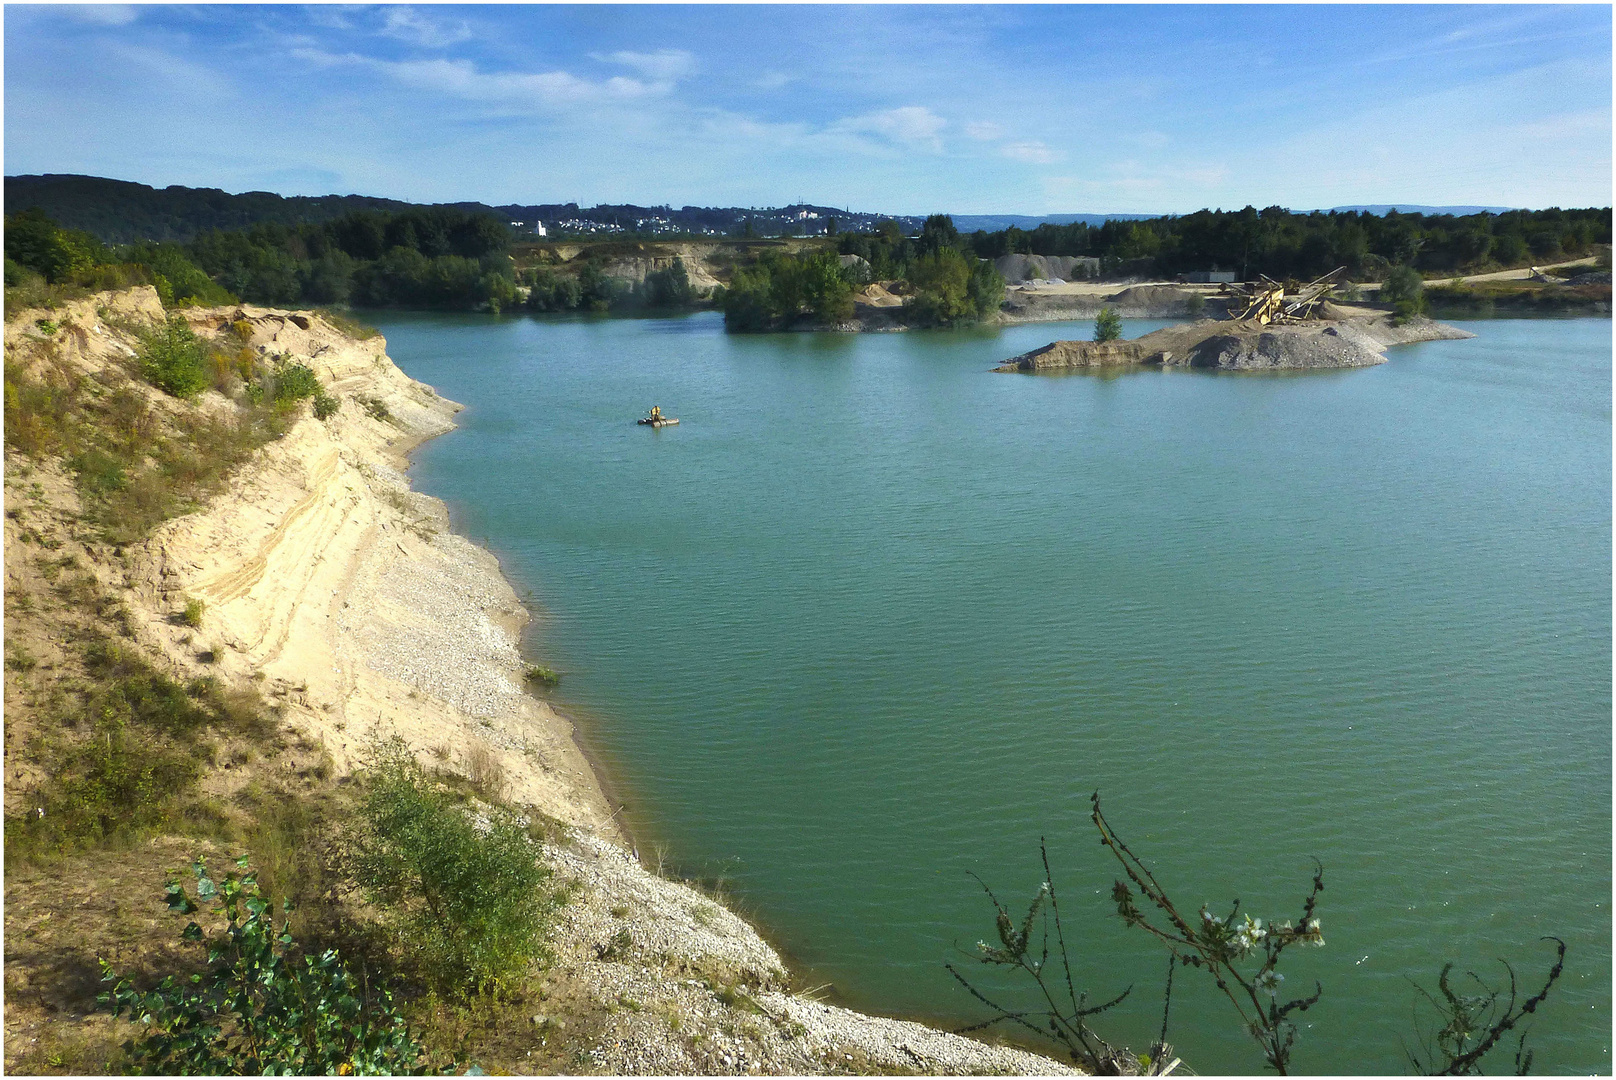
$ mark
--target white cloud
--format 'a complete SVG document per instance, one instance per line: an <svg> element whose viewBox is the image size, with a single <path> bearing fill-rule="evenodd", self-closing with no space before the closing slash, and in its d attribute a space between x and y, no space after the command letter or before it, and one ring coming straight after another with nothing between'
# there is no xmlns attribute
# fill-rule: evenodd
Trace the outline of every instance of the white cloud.
<svg viewBox="0 0 1616 1080"><path fill-rule="evenodd" d="M948 122L922 106L905 106L889 110L841 120L832 126L832 130L879 135L891 142L914 148L922 148L937 152L942 150L941 132Z"/></svg>
<svg viewBox="0 0 1616 1080"><path fill-rule="evenodd" d="M440 22L423 15L418 9L407 7L386 8L384 23L379 31L382 35L423 47L440 48L472 38L472 31L466 22L449 23Z"/></svg>
<svg viewBox="0 0 1616 1080"><path fill-rule="evenodd" d="M973 139L981 141L989 141L999 139L1003 134L1003 128L994 122L968 122L964 129L966 135Z"/></svg>
<svg viewBox="0 0 1616 1080"><path fill-rule="evenodd" d="M757 78L752 85L759 89L770 90L779 89L796 80L794 77L778 71L770 71Z"/></svg>
<svg viewBox="0 0 1616 1080"><path fill-rule="evenodd" d="M616 51L609 54L590 54L593 59L615 63L628 67L649 79L660 82L670 82L690 74L695 70L695 59L688 51L668 49L650 53L627 51Z"/></svg>
<svg viewBox="0 0 1616 1080"><path fill-rule="evenodd" d="M84 23L108 26L124 26L135 21L139 15L138 9L133 5L75 4L60 4L53 7L55 14Z"/></svg>
<svg viewBox="0 0 1616 1080"><path fill-rule="evenodd" d="M292 55L319 66L349 66L365 68L391 78L404 85L454 96L463 100L501 104L521 108L548 110L564 107L629 101L661 96L670 88L667 84L649 83L627 77L615 77L602 81L584 79L565 71L537 73L484 72L467 60L385 61L352 53L337 55L310 49L298 49Z"/></svg>
<svg viewBox="0 0 1616 1080"><path fill-rule="evenodd" d="M1058 160L1059 155L1045 144L1038 141L1018 141L1005 144L999 148L1002 155L1011 159L1033 164L1047 164Z"/></svg>

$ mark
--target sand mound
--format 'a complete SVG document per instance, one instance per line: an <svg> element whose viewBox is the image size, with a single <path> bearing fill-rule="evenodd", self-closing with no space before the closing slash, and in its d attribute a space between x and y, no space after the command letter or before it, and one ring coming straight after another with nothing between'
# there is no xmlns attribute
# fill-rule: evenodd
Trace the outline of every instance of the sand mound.
<svg viewBox="0 0 1616 1080"><path fill-rule="evenodd" d="M1008 283L1022 283L1033 280L1084 280L1098 276L1099 260L1091 257L1012 254L994 259L994 267Z"/></svg>

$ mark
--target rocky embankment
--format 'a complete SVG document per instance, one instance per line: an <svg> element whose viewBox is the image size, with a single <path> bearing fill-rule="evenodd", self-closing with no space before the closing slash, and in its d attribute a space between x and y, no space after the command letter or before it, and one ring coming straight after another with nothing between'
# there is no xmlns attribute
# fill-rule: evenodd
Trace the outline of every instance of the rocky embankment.
<svg viewBox="0 0 1616 1080"><path fill-rule="evenodd" d="M1331 305L1326 319L1287 325L1264 325L1257 322L1205 319L1189 324L1164 328L1136 339L1105 342L1058 341L1009 359L994 369L1001 372L1042 373L1136 366L1183 367L1233 371L1266 371L1363 367L1384 363L1387 347L1415 342L1473 337L1468 332L1418 316L1398 325L1390 315L1369 309Z"/></svg>
<svg viewBox="0 0 1616 1080"><path fill-rule="evenodd" d="M502 1037L539 1048L565 1046L578 1071L630 1074L864 1073L1047 1074L1072 1071L1056 1061L903 1022L859 1014L795 994L784 962L756 930L703 892L642 867L564 716L526 692L517 635L529 616L489 553L450 532L444 504L410 490L404 454L421 441L452 430L458 406L405 375L389 360L383 338L353 339L317 315L247 306L183 312L197 335L309 365L343 407L324 421L304 410L285 435L261 448L208 505L162 524L140 545L96 556L95 574L124 601L134 637L177 675L256 688L280 707L282 721L328 753L338 776L356 768L371 737L401 735L432 769L496 768L505 799L562 824L544 856L567 891L545 973L547 1008ZM141 388L156 409L183 406L124 374L134 353L130 327L165 317L150 288L100 297L7 322L7 360ZM199 626L182 625L174 613L195 599L206 606ZM207 390L195 407L227 411L230 401ZM48 343L33 326L37 314L62 327ZM7 536L7 575L17 549Z"/></svg>

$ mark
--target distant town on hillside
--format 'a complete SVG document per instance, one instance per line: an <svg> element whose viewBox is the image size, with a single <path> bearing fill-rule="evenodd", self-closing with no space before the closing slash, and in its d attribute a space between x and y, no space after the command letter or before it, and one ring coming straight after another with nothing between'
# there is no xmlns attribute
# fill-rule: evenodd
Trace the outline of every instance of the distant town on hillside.
<svg viewBox="0 0 1616 1080"><path fill-rule="evenodd" d="M37 207L62 226L86 231L111 244L151 241L187 243L208 230L237 230L261 223L291 225L323 223L363 209L398 213L422 204L362 195L288 196L259 191L234 194L217 189L174 185L159 189L135 182L72 174L6 176L3 196L9 212ZM436 205L471 213L485 213L503 218L516 233L547 238L603 238L611 235L733 237L823 236L841 232L871 232L892 221L906 234L918 234L926 216L892 214L800 202L782 207L717 207L617 204L582 207L577 202L493 205L470 201ZM960 232L997 232L1013 228L1030 231L1041 225L1101 224L1108 220L1148 220L1162 215L1139 213L1074 213L1037 216L1014 214L955 214L952 219ZM1466 215L1510 210L1500 206L1431 206L1400 204L1330 208L1383 215L1388 212Z"/></svg>

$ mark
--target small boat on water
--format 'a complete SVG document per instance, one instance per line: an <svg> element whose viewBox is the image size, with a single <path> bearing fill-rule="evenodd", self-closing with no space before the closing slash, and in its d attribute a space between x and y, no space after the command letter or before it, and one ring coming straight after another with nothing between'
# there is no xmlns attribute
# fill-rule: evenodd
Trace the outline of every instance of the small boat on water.
<svg viewBox="0 0 1616 1080"><path fill-rule="evenodd" d="M680 421L676 418L666 417L661 411L659 406L654 406L646 417L641 418L636 422L640 425L650 426L656 428L678 425Z"/></svg>

